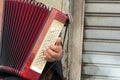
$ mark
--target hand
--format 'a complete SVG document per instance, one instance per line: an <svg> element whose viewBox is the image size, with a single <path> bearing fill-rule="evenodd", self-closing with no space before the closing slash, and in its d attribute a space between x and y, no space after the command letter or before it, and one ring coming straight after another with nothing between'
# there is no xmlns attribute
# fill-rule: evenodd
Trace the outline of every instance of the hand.
<svg viewBox="0 0 120 80"><path fill-rule="evenodd" d="M52 62L61 60L63 56L62 49L61 40L60 36L57 40L55 45L52 45L45 50L44 52L45 56L44 57L48 62Z"/></svg>

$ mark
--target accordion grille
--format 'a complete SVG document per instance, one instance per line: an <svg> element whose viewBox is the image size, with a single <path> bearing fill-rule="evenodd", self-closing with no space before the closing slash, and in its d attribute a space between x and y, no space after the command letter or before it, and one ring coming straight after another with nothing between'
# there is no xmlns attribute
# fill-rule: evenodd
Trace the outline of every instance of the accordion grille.
<svg viewBox="0 0 120 80"><path fill-rule="evenodd" d="M4 13L3 25L2 34L2 46L0 58L0 65L1 65L13 68L14 69L20 71L26 60L29 55L29 54L35 43L43 28L43 26L45 22L46 21L50 11L49 10L46 6L40 3L35 2L31 0L5 0Z"/></svg>

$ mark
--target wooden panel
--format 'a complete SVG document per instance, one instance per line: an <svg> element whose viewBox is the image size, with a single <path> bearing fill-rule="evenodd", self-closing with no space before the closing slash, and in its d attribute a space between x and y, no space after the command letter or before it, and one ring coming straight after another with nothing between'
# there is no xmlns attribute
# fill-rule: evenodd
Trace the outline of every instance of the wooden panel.
<svg viewBox="0 0 120 80"><path fill-rule="evenodd" d="M120 33L120 32L119 28L118 30L97 30L99 29L98 27L96 31L95 29L86 29L85 32L84 36L85 34L84 38L88 38L97 39L109 39L116 40L120 40L120 35L119 37Z"/></svg>
<svg viewBox="0 0 120 80"><path fill-rule="evenodd" d="M111 27L109 26L116 27L114 26L120 27L120 17L104 17L100 16L102 17L94 16L86 16L85 19L85 25L90 26L104 26Z"/></svg>
<svg viewBox="0 0 120 80"><path fill-rule="evenodd" d="M96 76L94 75L99 76L97 75L102 76L108 76L106 77L111 76L116 77L120 77L120 67L116 66L108 65L99 65L93 64L95 65L85 65L83 68L82 74L92 75Z"/></svg>
<svg viewBox="0 0 120 80"><path fill-rule="evenodd" d="M120 52L120 43L112 43L106 42L108 43L104 42L94 42L96 41L92 42L85 41L84 44L84 50L91 51L96 51L109 52Z"/></svg>
<svg viewBox="0 0 120 80"><path fill-rule="evenodd" d="M69 37L69 44L68 46L69 54L71 54L70 59L70 63L72 63L68 66L70 66L69 73L69 80L81 80L81 63L82 51L83 37L84 21L84 8L85 0L71 0L74 6L72 8L73 12L72 10L73 21L74 20L71 27L69 29L70 32Z"/></svg>
<svg viewBox="0 0 120 80"><path fill-rule="evenodd" d="M62 4L61 8L62 12L63 12L69 15L72 14L70 12L70 8L72 5L73 4L70 5L70 1L68 0L62 0Z"/></svg>
<svg viewBox="0 0 120 80"><path fill-rule="evenodd" d="M87 54L84 53L83 56L83 61L84 63L88 63L97 64L95 63L99 64L97 63L102 64L109 64L116 65L120 65L120 53L119 55L115 55L113 52L111 55L103 53L101 53L97 54L96 52L96 55L94 51L92 55L92 52Z"/></svg>
<svg viewBox="0 0 120 80"><path fill-rule="evenodd" d="M107 4L109 3L86 3L86 12L90 12L94 13L92 12L97 13L120 13L120 4L111 3Z"/></svg>
<svg viewBox="0 0 120 80"><path fill-rule="evenodd" d="M62 0L35 0L41 2L47 5L47 6L56 8L60 10L61 10L62 6Z"/></svg>

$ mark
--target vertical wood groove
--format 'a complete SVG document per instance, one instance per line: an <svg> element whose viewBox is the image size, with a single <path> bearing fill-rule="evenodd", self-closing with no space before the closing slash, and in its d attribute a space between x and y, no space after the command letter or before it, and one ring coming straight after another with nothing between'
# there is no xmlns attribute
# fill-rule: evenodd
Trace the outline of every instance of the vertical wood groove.
<svg viewBox="0 0 120 80"><path fill-rule="evenodd" d="M69 80L81 80L81 63L82 53L83 39L83 35L84 21L84 8L85 0L75 0L77 1L73 1L73 7L72 11L73 21L72 26L70 28L70 33L71 37L68 38L72 41L69 42L69 53L71 53L71 57L70 58L71 60L70 65Z"/></svg>

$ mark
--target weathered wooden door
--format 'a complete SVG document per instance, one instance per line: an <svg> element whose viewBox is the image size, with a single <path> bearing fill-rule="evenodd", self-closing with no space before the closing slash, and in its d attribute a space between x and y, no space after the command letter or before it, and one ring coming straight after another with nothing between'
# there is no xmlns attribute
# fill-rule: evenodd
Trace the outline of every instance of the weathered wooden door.
<svg viewBox="0 0 120 80"><path fill-rule="evenodd" d="M120 1L118 0L86 0L85 19L85 26L84 39L84 43L83 60L82 76L82 80L120 80Z"/></svg>

